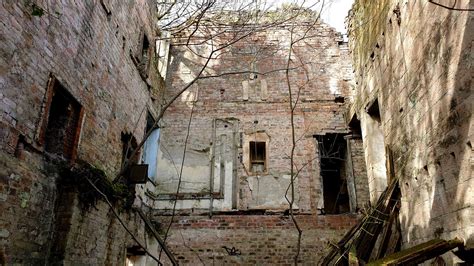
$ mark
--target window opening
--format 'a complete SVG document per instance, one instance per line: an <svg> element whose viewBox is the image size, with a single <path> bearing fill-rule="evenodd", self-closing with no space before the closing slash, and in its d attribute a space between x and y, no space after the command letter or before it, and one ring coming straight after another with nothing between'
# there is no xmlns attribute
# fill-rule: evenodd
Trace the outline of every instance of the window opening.
<svg viewBox="0 0 474 266"><path fill-rule="evenodd" d="M335 103L343 103L345 102L345 98L342 96L336 96L334 100Z"/></svg>
<svg viewBox="0 0 474 266"><path fill-rule="evenodd" d="M348 125L353 135L354 136L358 136L359 138L362 134L361 126L360 121L357 116L358 115L354 114L351 119Z"/></svg>
<svg viewBox="0 0 474 266"><path fill-rule="evenodd" d="M157 164L159 145L160 129L158 128L153 129L153 125L155 124L155 120L152 115L148 112L147 118L147 122L145 132L145 134L152 130L151 134L149 136L146 140L144 144L144 148L142 162L148 165L148 171L147 175L152 181L156 180Z"/></svg>
<svg viewBox="0 0 474 266"><path fill-rule="evenodd" d="M141 45L141 50L138 50L136 55L132 56L132 60L136 66L142 79L144 80L148 77L147 73L148 69L148 65L150 52L150 44L146 34L143 34Z"/></svg>
<svg viewBox="0 0 474 266"><path fill-rule="evenodd" d="M266 171L266 143L264 142L250 141L249 145L250 149L250 170L254 173L262 173Z"/></svg>
<svg viewBox="0 0 474 266"><path fill-rule="evenodd" d="M134 246L134 247L127 248L126 261L126 266L145 265L146 263L146 252L142 248L138 246Z"/></svg>
<svg viewBox="0 0 474 266"><path fill-rule="evenodd" d="M65 88L57 81L53 78L52 82L54 82L52 99L49 108L49 112L45 134L45 151L49 153L59 155L67 159L72 159L75 148L76 148L79 128L80 124L79 125L81 106Z"/></svg>
<svg viewBox="0 0 474 266"><path fill-rule="evenodd" d="M122 165L126 164L125 163L125 162L130 161L131 164L137 164L138 162L138 151L133 158L131 158L133 151L138 147L137 142L135 138L132 134L128 133L123 133L122 131L121 138L123 147L122 154Z"/></svg>
<svg viewBox="0 0 474 266"><path fill-rule="evenodd" d="M348 194L345 167L346 169L346 142L342 134L330 133L325 135L317 136L320 159L320 173L322 178L323 186L324 209L324 213L329 214L338 214L350 212L349 196Z"/></svg>
<svg viewBox="0 0 474 266"><path fill-rule="evenodd" d="M375 120L380 123L381 121L381 116L379 108L378 99L376 99L366 107L366 112Z"/></svg>
<svg viewBox="0 0 474 266"><path fill-rule="evenodd" d="M142 63L146 65L148 61L149 52L150 44L148 39L146 35L143 36L142 53Z"/></svg>

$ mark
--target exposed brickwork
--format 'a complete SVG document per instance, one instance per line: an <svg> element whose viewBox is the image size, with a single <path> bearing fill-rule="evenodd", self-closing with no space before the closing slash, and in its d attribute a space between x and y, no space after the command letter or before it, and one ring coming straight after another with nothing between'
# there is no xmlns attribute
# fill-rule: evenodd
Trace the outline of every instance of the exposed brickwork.
<svg viewBox="0 0 474 266"><path fill-rule="evenodd" d="M351 28L349 32L355 72L358 85L352 109L361 118L362 131L370 121L364 110L369 102L378 99L381 116L381 127L385 143L393 152L395 174L400 180L402 197L400 217L404 248L438 237L449 239L456 237L464 238L468 246L474 247L474 233L472 225L474 192L472 139L474 131L472 81L474 16L472 12L461 12L440 7L428 1L392 1L356 1L350 22ZM456 8L474 8L474 1L456 1ZM455 260L453 254L446 254L444 259L451 265ZM365 132L364 144L372 132ZM454 3L447 1L437 1L450 6ZM384 150L383 144L375 149ZM365 147L369 154L372 147ZM365 26L359 26L363 21Z"/></svg>
<svg viewBox="0 0 474 266"><path fill-rule="evenodd" d="M183 177L181 192L192 191L199 192L209 190L209 173L205 173L196 167L210 168L209 157L215 148L211 144L217 142L213 135L213 119L236 119L232 122L233 133L226 133L228 137L234 136L238 147L230 148L236 151L236 161L227 160L237 171L238 208L243 209L255 208L284 209L288 207L284 195L289 178L289 155L291 151L291 134L289 96L284 70L286 62L286 41L288 37L288 30L283 26L265 33L259 33L238 43L217 60L211 60L210 67L203 75L226 73L230 71L248 71L256 57L250 52L254 48L262 52L257 55L255 69L266 75L240 74L226 75L222 77L199 80L169 108L162 122L163 127L160 144L162 148L162 159L170 160L167 165L163 164L158 170L161 174L162 183L170 188L158 186L157 192L174 192L177 178L170 157L176 165L180 165L190 112L194 99L193 115L188 143L188 162ZM298 167L305 166L299 174L296 184L298 195L296 203L301 210L307 212L316 212L316 203L321 195L317 147L314 135L329 132L338 132L342 134L349 132L345 124L343 103L334 102L336 96L348 97L350 93L351 69L346 44L338 44L339 35L325 24L318 24L309 35L318 37L308 38L294 47L295 64L296 70L290 71L294 97L296 97L298 86L302 86L298 105L294 113L295 135L298 140L295 155L295 161ZM199 66L203 65L203 59L195 59L187 49L174 42L171 50L172 62L169 67L167 96L174 96L199 70ZM254 140L257 132L268 135L267 152L267 170L263 175L249 174L248 157L248 143ZM203 151L201 162L196 162L193 156L198 151ZM298 65L299 60L304 61L304 66ZM243 96L248 93L248 100Z"/></svg>
<svg viewBox="0 0 474 266"><path fill-rule="evenodd" d="M218 215L211 219L200 216L183 216L175 218L171 233L167 242L171 249L177 254L180 264L187 265L194 265L203 263L206 265L214 263L218 265L226 263L232 264L257 265L265 264L278 265L292 265L296 250L297 234L289 216L271 215ZM335 215L321 216L304 215L296 217L303 230L302 245L300 260L306 264L314 265L319 260L321 255L327 248L327 242L336 242L357 220L356 215ZM170 218L165 216L159 216L155 219L159 221L165 229ZM230 255L223 246L230 249L234 248L239 250L241 255Z"/></svg>
<svg viewBox="0 0 474 266"><path fill-rule="evenodd" d="M18 162L13 156L2 153L0 172L1 180L0 209L3 211L0 219L1 230L0 241L2 248L0 251L5 258L7 263L42 264L45 262L47 254L49 250L49 242L51 235L51 230L55 197L55 185L54 178L44 174L43 162L27 156L23 162Z"/></svg>
<svg viewBox="0 0 474 266"><path fill-rule="evenodd" d="M115 219L104 202L99 201L96 209L81 211L75 193L63 195L62 187L56 187L57 172L54 165L45 162L45 144L44 140L53 91L48 89L48 80L53 75L82 108L77 126L65 128L72 137L68 140L67 157L85 161L104 171L111 178L118 172L122 156L121 132L134 132L136 139L141 140L145 126L146 108L155 113L163 86L157 74L153 41L157 33L156 28L155 5L150 1L140 0L131 2L117 1L70 1L66 3L59 1L3 1L0 5L0 44L0 146L1 150L0 183L0 258L5 258L7 264L25 264L38 265L50 263L81 264L93 265L102 264L124 264L126 247L132 244L131 239ZM138 69L134 57L140 58L142 37L145 33L150 41L148 72ZM139 237L143 243L143 226L133 214L121 213L122 218L134 232L142 232ZM42 16L33 16L35 7L45 9Z"/></svg>
<svg viewBox="0 0 474 266"><path fill-rule="evenodd" d="M126 1L78 1L66 4L59 1L20 1L1 4L0 45L1 159L0 178L0 258L8 264L124 264L127 248L136 245L114 216L106 203L100 199L91 209L83 209L75 187L57 185L58 172L53 153L61 149L46 150L50 123L54 94L49 81L53 76L78 104L74 106L71 126L63 128L69 136L63 157L69 162L84 161L105 172L110 179L120 170L123 148L122 135L131 134L139 143L143 136L148 111L156 115L162 99L164 85L158 74L154 40L157 34L155 2L146 0ZM191 166L184 173L192 178L197 166L203 189L196 192L200 195L216 195L215 210L246 209L269 209L284 212L289 206L283 197L289 181L290 119L288 92L283 71L278 71L255 77L244 74L201 80L171 106L162 121L162 140L159 147L168 147L172 158L180 158L190 109L194 102L194 115L188 149ZM342 98L347 100L350 95L352 77L347 46L333 29L322 23L313 28L314 36L295 46L292 61L302 60L305 64L290 73L294 92L303 85L294 117L298 142L295 152L295 164L303 168L296 181L296 198L297 218L303 229L301 262L315 263L329 242L338 239L359 218L354 214L331 216L316 215L318 202L322 197L317 148L314 135L328 132L347 134ZM238 263L255 264L274 263L291 264L295 250L296 232L287 215L217 216L211 219L200 216L177 217L168 242L173 251L184 264L194 264L201 260L187 247L188 243L209 263ZM262 32L237 44L211 65L204 75L232 70L248 70L255 58L250 47L261 48L255 68L262 73L285 67L288 38L288 25L266 33ZM199 59L191 57L175 45L168 76L168 96L176 92L196 72ZM245 157L249 150L248 143L257 136L266 139L266 168L263 175L247 174ZM143 224L134 211L123 211L119 216L141 242L156 253L158 245L148 236ZM209 152L218 148L219 161L214 161L212 166L220 170L214 191L206 191L210 172ZM143 194L153 187L149 184L139 186L139 195L155 207L169 211L170 200L156 200ZM181 200L177 203L188 212L209 210L198 201ZM157 180L157 196L173 190L173 186ZM223 245L239 249L243 254L231 257L222 249ZM194 187L184 181L183 193L192 194ZM165 226L169 217L156 216L157 221ZM149 51L142 53L145 40L149 41ZM185 232L187 240L181 238L179 232ZM38 16L38 8L44 9L43 15ZM243 145L237 144L242 134ZM212 131L215 118L215 137Z"/></svg>
<svg viewBox="0 0 474 266"><path fill-rule="evenodd" d="M289 26L282 26L275 29L255 34L237 43L211 63L203 75L217 75L234 71L257 71L264 74L249 73L225 75L217 78L201 79L171 105L163 118L160 142L160 158L156 193L175 193L191 111L192 117L180 191L187 199L178 199L177 206L179 215L208 214L210 207L210 190L219 195L212 202L212 211L267 210L283 213L289 208L285 196L290 177L291 130L289 96L284 69L287 61ZM310 264L315 264L327 246L327 242L337 240L358 218L354 215L318 215L318 203L322 197L318 147L315 135L329 133L349 134L349 130L345 123L344 103L336 101L336 97L349 98L352 76L347 46L336 32L323 23L319 23L307 35L311 37L295 45L290 74L293 96L297 95L298 86L302 87L294 114L296 140L295 161L298 170L304 165L295 182L297 218L303 229L303 236L301 261ZM184 265L207 264L292 264L296 246L297 232L288 216L276 215L218 215L209 220L204 216L176 216L167 243ZM173 40L171 50L171 63L168 69L166 97L171 98L197 74L205 59L194 56L177 40ZM265 168L260 174L253 171L250 164L251 142L265 142L266 153ZM170 213L174 202L167 197L151 202L157 209L155 219L165 231L168 218L159 214ZM230 256L222 246L238 248L243 253L238 256ZM357 180L363 180L363 170L358 166L356 170ZM354 154L360 157L361 151L359 145L354 145ZM199 47L198 51L208 51L208 47ZM210 188L210 180L213 176L214 187ZM361 189L360 194L368 193L368 189ZM353 162L360 165L361 161L359 157Z"/></svg>
<svg viewBox="0 0 474 266"><path fill-rule="evenodd" d="M125 247L130 247L136 245L122 226L112 213L109 207L105 202L101 201L93 208L86 211L80 208L77 195L72 188L60 187L61 191L57 201L61 202L55 211L55 228L51 243L51 253L49 257L48 263L57 264L65 261L73 264L77 263L91 265L112 264L116 265L123 264L126 256L126 251ZM138 238L143 244L147 241L144 237L144 225L138 214L121 213L120 217Z"/></svg>
<svg viewBox="0 0 474 266"><path fill-rule="evenodd" d="M357 208L363 208L369 204L369 189L367 181L367 173L365 165L365 161L363 145L362 139L358 138L353 138L355 139L350 139L350 143L352 155L352 162L354 175L355 187L357 202Z"/></svg>

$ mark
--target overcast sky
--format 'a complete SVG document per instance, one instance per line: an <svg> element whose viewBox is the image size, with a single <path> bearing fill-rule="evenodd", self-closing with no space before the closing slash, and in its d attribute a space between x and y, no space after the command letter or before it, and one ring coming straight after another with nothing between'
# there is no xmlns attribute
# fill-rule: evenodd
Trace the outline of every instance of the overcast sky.
<svg viewBox="0 0 474 266"><path fill-rule="evenodd" d="M344 22L347 15L354 1L355 0L332 0L326 5L322 13L323 20L339 31L345 34L346 32Z"/></svg>
<svg viewBox="0 0 474 266"><path fill-rule="evenodd" d="M347 15L354 1L355 0L325 0L324 7L321 16L324 21L333 27L338 31L344 34L346 33L344 22ZM301 4L303 0L274 0L269 2L277 3L276 5L283 3L294 3ZM305 6L314 6L315 0L305 0ZM316 6L312 9L320 10L322 4ZM322 3L322 0L318 1ZM375 0L373 1L379 1Z"/></svg>

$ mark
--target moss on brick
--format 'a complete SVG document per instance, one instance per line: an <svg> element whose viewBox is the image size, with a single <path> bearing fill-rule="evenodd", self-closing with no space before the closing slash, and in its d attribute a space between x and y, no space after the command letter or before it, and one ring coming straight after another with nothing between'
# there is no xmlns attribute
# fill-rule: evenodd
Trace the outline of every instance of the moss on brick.
<svg viewBox="0 0 474 266"><path fill-rule="evenodd" d="M134 188L128 185L124 182L120 182L112 183L103 170L97 168L86 162L81 161L73 165L72 167L64 165L60 166L58 184L60 186L74 186L78 194L78 198L83 210L87 211L88 210L96 205L98 200L102 200L103 196L89 183L90 180L107 198L111 203L122 209L130 209L131 205L133 202L135 192Z"/></svg>

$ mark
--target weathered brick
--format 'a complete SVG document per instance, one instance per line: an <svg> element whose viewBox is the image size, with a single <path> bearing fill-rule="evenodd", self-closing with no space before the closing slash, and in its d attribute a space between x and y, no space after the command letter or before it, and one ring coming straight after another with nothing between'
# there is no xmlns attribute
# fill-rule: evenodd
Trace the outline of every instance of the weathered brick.
<svg viewBox="0 0 474 266"><path fill-rule="evenodd" d="M32 16L32 1L2 3L0 7L2 39L0 49L2 66L0 70L1 104L0 139L0 174L6 183L2 185L0 206L1 214L0 259L3 264L46 264L50 263L81 264L124 264L125 248L133 245L133 241L109 212L109 207L103 202L99 202L96 209L84 213L78 206L77 195L67 195L58 201L60 195L65 188L56 185L57 175L45 159L44 145L38 140L44 118L49 116L45 112L48 79L51 73L83 108L85 115L80 141L77 146L78 160L85 161L105 171L109 178L113 178L120 168L122 152L121 132L135 132L137 140L141 140L145 126L145 117L139 117L140 111L145 107L153 112L160 104L160 100L151 105L150 92L130 58L129 50L138 51L143 32L153 41L156 36L156 18L153 12L141 11L156 8L147 1L128 3L114 2L110 22L98 1L70 3L65 5L60 1L34 1L36 5L48 10L41 16ZM121 217L134 232L139 233L142 242L144 226L136 217L122 212ZM156 68L150 63L150 75L151 91L162 91L162 82L158 77ZM122 49L122 43L115 39L117 32L125 38L129 49ZM20 141L23 148L21 156L15 152ZM49 250L53 243L59 244L56 250ZM121 117L112 115L121 111ZM154 41L149 45L154 48Z"/></svg>

